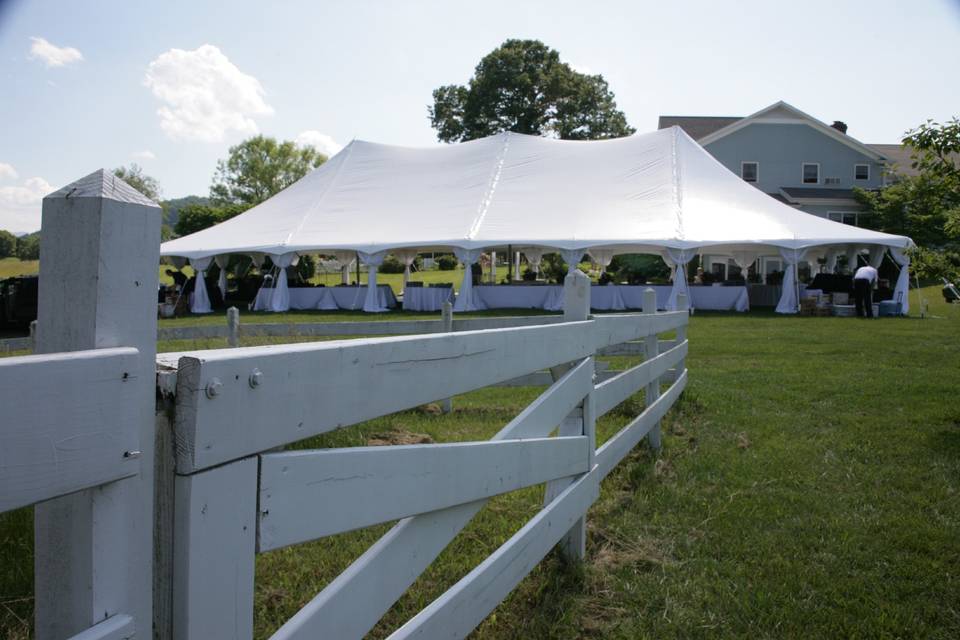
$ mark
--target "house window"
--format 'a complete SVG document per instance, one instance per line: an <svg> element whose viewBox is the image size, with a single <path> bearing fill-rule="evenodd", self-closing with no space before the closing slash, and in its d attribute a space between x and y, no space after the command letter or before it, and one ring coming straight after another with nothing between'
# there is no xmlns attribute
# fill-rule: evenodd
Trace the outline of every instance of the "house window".
<svg viewBox="0 0 960 640"><path fill-rule="evenodd" d="M819 184L820 180L820 167L819 163L803 163L802 168L802 178L804 184Z"/></svg>
<svg viewBox="0 0 960 640"><path fill-rule="evenodd" d="M854 212L828 212L828 218L833 221L853 226L858 226L858 213Z"/></svg>
<svg viewBox="0 0 960 640"><path fill-rule="evenodd" d="M855 180L870 180L870 168L869 164L855 164Z"/></svg>
<svg viewBox="0 0 960 640"><path fill-rule="evenodd" d="M758 182L759 172L759 166L757 162L741 162L741 176L743 180L750 183L754 183Z"/></svg>

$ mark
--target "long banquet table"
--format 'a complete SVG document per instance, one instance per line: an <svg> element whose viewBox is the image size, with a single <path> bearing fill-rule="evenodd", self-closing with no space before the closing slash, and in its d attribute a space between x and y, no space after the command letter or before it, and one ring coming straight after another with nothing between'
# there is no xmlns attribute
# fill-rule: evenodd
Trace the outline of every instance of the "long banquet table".
<svg viewBox="0 0 960 640"><path fill-rule="evenodd" d="M303 310L362 310L367 290L367 286L348 286L344 287L289 287L290 301L290 309ZM378 300L381 307L392 308L397 307L397 300L390 285L377 285ZM253 304L253 310L268 310L270 297L274 289L269 288L261 288L258 292Z"/></svg>
<svg viewBox="0 0 960 640"><path fill-rule="evenodd" d="M442 304L448 301L453 303L455 298L453 287L408 287L404 290L403 297L403 309L406 311L438 311L442 308Z"/></svg>
<svg viewBox="0 0 960 640"><path fill-rule="evenodd" d="M563 287L559 285L478 285L473 288L478 309L523 308L554 310L563 310ZM643 292L650 287L657 293L657 308L665 308L672 288L667 285L608 285L604 286L591 286L591 308L600 311L613 311L642 308ZM749 311L749 296L745 286L700 286L690 285L691 306L702 310Z"/></svg>

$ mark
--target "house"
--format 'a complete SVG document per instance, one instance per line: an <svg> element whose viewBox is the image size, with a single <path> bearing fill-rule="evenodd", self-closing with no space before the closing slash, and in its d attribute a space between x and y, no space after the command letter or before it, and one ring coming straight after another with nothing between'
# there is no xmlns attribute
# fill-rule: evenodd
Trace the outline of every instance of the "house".
<svg viewBox="0 0 960 640"><path fill-rule="evenodd" d="M865 144L846 134L846 125L839 121L829 125L784 102L780 101L746 117L660 116L658 128L679 126L731 171L772 197L813 215L856 226L862 225L870 213L862 210L853 196L853 188L876 189L890 181L894 165L910 167L908 156L901 145L873 145ZM710 261L705 255L706 268L712 269L717 277L726 277L733 265L725 260ZM763 258L758 270L762 275L781 270L782 266L778 257Z"/></svg>

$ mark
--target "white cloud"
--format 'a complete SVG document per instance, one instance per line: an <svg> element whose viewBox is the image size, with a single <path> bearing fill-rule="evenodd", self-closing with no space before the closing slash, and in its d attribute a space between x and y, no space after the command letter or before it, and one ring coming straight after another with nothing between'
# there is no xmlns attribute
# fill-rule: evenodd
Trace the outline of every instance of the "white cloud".
<svg viewBox="0 0 960 640"><path fill-rule="evenodd" d="M151 160L156 159L156 155L152 151L148 150L142 150L131 153L131 157L135 159L146 160Z"/></svg>
<svg viewBox="0 0 960 640"><path fill-rule="evenodd" d="M19 175L13 166L7 163L0 162L0 179L5 179L16 180L19 176Z"/></svg>
<svg viewBox="0 0 960 640"><path fill-rule="evenodd" d="M12 186L0 187L0 229L18 233L36 231L41 225L42 197L55 190L46 180L40 177L28 178L21 186Z"/></svg>
<svg viewBox="0 0 960 640"><path fill-rule="evenodd" d="M337 142L330 136L315 130L306 130L297 135L295 142L301 146L311 146L329 157L333 156L344 147Z"/></svg>
<svg viewBox="0 0 960 640"><path fill-rule="evenodd" d="M31 37L30 58L42 61L48 68L64 66L84 59L82 54L78 49L71 47L59 47L40 37Z"/></svg>
<svg viewBox="0 0 960 640"><path fill-rule="evenodd" d="M227 132L235 132L246 135L256 134L259 130L253 117L273 114L273 109L264 99L264 89L256 78L239 70L216 46L205 44L192 51L172 49L160 55L149 64L143 83L163 105L157 110L162 130L172 139L211 142L221 142Z"/></svg>

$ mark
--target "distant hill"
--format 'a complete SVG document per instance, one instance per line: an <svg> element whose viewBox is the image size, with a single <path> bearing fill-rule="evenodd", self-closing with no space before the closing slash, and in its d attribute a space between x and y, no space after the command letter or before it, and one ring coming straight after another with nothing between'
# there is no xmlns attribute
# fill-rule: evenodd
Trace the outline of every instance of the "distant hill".
<svg viewBox="0 0 960 640"><path fill-rule="evenodd" d="M190 205L206 205L210 204L210 199L206 197L192 195L174 199L165 200L160 203L164 209L165 213L165 224L169 225L171 228L175 226L179 217L179 210L184 207Z"/></svg>

